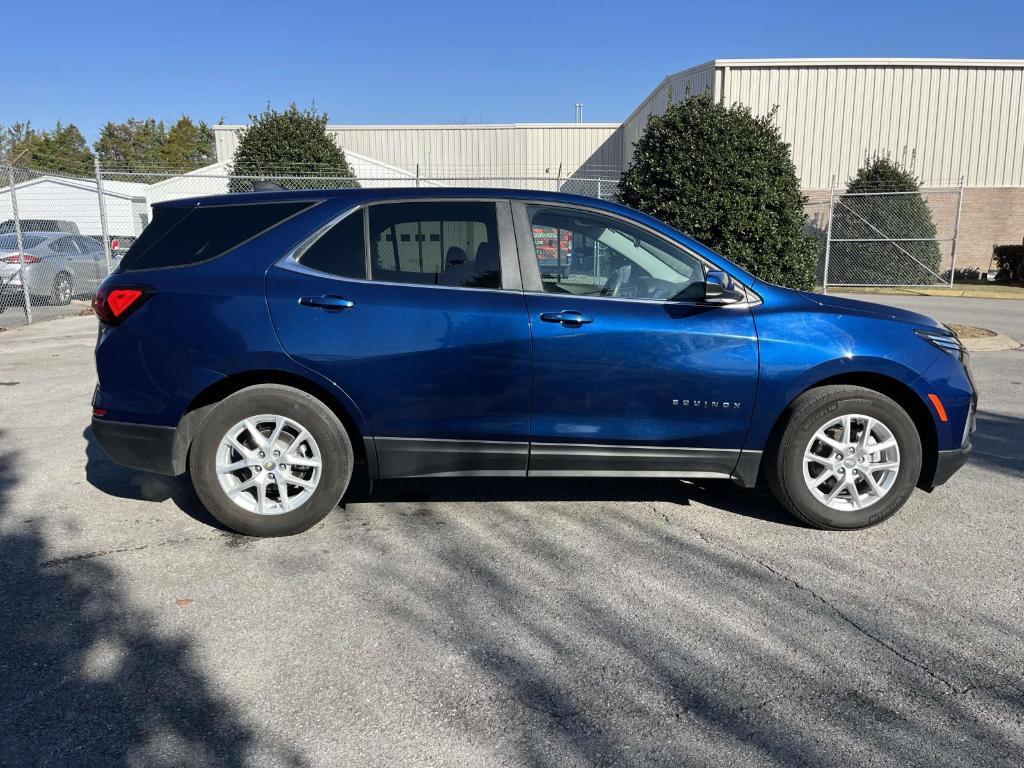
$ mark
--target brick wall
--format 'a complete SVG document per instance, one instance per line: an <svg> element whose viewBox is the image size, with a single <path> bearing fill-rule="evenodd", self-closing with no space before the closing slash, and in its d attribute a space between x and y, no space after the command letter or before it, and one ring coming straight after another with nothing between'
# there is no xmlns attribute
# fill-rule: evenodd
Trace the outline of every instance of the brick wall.
<svg viewBox="0 0 1024 768"><path fill-rule="evenodd" d="M1024 187L979 187L965 189L956 260L957 268L975 266L983 271L988 269L994 245L1017 243L1024 241Z"/></svg>

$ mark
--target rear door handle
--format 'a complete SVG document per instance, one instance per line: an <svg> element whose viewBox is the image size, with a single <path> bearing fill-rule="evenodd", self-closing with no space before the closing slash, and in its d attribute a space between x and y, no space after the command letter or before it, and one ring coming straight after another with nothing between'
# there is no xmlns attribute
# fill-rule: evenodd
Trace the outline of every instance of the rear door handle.
<svg viewBox="0 0 1024 768"><path fill-rule="evenodd" d="M560 312L545 312L540 315L541 320L547 322L556 322L569 327L578 327L592 322L592 318L572 310L564 310Z"/></svg>
<svg viewBox="0 0 1024 768"><path fill-rule="evenodd" d="M307 296L299 299L299 304L303 306L319 308L330 311L338 311L353 308L355 305L353 301L334 295L325 295L321 296Z"/></svg>

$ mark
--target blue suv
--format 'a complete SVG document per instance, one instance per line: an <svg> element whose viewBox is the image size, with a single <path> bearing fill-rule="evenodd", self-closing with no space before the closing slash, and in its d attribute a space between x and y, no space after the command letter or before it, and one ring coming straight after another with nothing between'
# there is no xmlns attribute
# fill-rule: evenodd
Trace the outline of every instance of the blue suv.
<svg viewBox="0 0 1024 768"><path fill-rule="evenodd" d="M189 473L200 500L225 526L252 535L291 535L316 523L340 502L356 470L373 479L452 476L560 476L728 478L747 488L766 481L782 505L810 525L854 530L894 515L917 486L928 490L946 481L968 458L976 403L965 351L954 333L928 317L868 303L799 292L764 283L698 242L648 216L606 201L530 191L428 188L250 193L174 201L155 205L153 219L94 298L100 322L92 431L110 457L124 466L170 475Z"/></svg>

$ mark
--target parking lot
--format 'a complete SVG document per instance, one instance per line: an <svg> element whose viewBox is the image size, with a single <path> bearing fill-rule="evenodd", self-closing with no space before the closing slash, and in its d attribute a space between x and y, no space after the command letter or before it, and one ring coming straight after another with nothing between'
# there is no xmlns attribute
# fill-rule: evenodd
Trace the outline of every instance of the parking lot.
<svg viewBox="0 0 1024 768"><path fill-rule="evenodd" d="M915 495L896 517L877 528L851 533L816 532L793 521L766 492L741 491L727 482L652 480L443 480L378 484L373 498L350 501L306 534L286 539L256 540L224 532L203 512L185 483L118 468L107 460L88 429L95 318L73 317L0 333L0 589L0 704L4 721L0 765L452 766L699 765L1020 765L1024 738L1024 351L976 353L972 363L981 398L974 458L946 487ZM1024 302L878 297L943 319L986 326L1024 340Z"/></svg>
<svg viewBox="0 0 1024 768"><path fill-rule="evenodd" d="M64 306L51 304L43 302L34 303L31 308L33 322L35 323L68 317L90 312L89 307L90 303L87 298L76 298L68 305ZM7 304L0 313L0 329L8 329L25 325L27 321L25 312L20 303L10 303L9 299Z"/></svg>

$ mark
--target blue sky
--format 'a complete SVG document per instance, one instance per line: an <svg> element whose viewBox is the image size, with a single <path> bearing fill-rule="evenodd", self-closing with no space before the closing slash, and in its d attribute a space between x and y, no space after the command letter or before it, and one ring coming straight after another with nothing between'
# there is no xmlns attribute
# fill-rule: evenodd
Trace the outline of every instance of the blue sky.
<svg viewBox="0 0 1024 768"><path fill-rule="evenodd" d="M28 119L37 127L49 128L59 119L77 124L91 141L104 120L151 116L170 121L184 113L208 121L242 122L266 105L316 104L337 123L571 122L574 102L584 102L586 121L621 121L665 75L713 58L821 56L1024 58L1024 2L994 2L863 2L646 2L630 0L569 3L556 0L376 2L269 2L233 0L134 2L18 2L6 8L2 47L0 125Z"/></svg>

